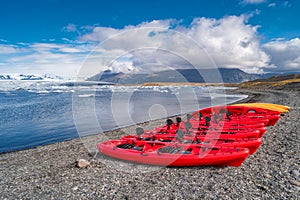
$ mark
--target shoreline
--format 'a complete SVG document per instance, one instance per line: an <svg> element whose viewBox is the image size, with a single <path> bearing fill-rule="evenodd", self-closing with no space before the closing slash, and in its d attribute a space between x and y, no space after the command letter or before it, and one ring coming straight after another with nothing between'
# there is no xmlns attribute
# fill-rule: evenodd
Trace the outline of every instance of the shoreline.
<svg viewBox="0 0 300 200"><path fill-rule="evenodd" d="M274 127L269 127L263 139L263 143L256 153L248 157L241 167L236 168L232 167L219 168L217 167L157 168L118 161L98 155L94 144L106 139L118 138L123 134L133 132L136 126L130 126L120 130L107 131L104 138L101 134L78 138L56 143L24 150L8 152L0 154L1 171L0 178L1 199L28 198L82 198L86 199L109 198L125 199L156 198L202 198L213 199L218 198L222 199L277 198L297 199L300 195L300 187L296 185L300 180L299 151L299 136L298 132L300 125L298 121L300 108L297 99L299 92L293 91L264 90L258 91L238 89L231 92L250 95L245 99L238 102L249 102L260 101L287 105L291 107L291 111L283 116ZM91 161L91 166L85 169L76 168L73 163L81 158ZM146 129L150 129L165 122L165 119L138 124Z"/></svg>

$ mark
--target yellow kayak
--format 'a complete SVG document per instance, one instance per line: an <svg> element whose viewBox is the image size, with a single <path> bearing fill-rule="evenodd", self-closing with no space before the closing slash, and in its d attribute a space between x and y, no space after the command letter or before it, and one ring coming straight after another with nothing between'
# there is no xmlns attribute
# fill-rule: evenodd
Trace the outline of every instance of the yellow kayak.
<svg viewBox="0 0 300 200"><path fill-rule="evenodd" d="M264 106L267 108L269 107L272 108L276 109L277 107L280 111L281 108L284 112L284 109L287 113L290 109L290 107L278 104L266 103L257 103L255 104L261 106L259 105Z"/></svg>
<svg viewBox="0 0 300 200"><path fill-rule="evenodd" d="M233 105L240 106L244 106L255 107L267 109L275 111L278 111L282 113L289 112L290 108L290 107L282 105L269 103L243 103L241 104L235 104Z"/></svg>

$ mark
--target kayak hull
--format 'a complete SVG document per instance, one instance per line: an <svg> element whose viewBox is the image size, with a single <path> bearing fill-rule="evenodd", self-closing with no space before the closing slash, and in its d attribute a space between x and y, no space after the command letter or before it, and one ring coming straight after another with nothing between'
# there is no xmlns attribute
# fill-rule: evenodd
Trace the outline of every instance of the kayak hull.
<svg viewBox="0 0 300 200"><path fill-rule="evenodd" d="M137 144L144 150L140 150L117 148L121 144L125 142L121 140L117 141L111 141L103 142L98 144L98 148L101 153L108 156L132 162L150 165L183 167L184 166L234 166L238 167L243 163L249 154L249 150L244 148L228 148L224 147L216 148L212 148L208 146L194 145L182 145L178 144L172 147L172 148L176 146L182 148L176 153L162 153L158 150L163 148L168 147L168 144L159 142L145 142ZM189 152L188 154L185 152Z"/></svg>

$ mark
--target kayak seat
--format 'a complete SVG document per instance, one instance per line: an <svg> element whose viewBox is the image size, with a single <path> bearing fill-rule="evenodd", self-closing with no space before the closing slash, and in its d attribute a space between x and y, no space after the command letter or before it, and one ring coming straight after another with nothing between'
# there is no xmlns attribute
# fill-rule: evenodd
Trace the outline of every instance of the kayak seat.
<svg viewBox="0 0 300 200"><path fill-rule="evenodd" d="M147 138L140 138L140 140L145 141L149 141L153 140L149 137Z"/></svg>
<svg viewBox="0 0 300 200"><path fill-rule="evenodd" d="M183 150L185 151L181 151L181 154L191 154L191 151L187 150Z"/></svg>
<svg viewBox="0 0 300 200"><path fill-rule="evenodd" d="M172 140L170 139L164 139L159 141L163 142L172 142Z"/></svg>
<svg viewBox="0 0 300 200"><path fill-rule="evenodd" d="M133 148L135 145L134 144L130 144L127 143L123 144L117 145L118 148L129 149Z"/></svg>
<svg viewBox="0 0 300 200"><path fill-rule="evenodd" d="M181 147L165 146L167 147L163 147L157 150L158 153L167 153L174 154L178 153L181 149Z"/></svg>
<svg viewBox="0 0 300 200"><path fill-rule="evenodd" d="M187 144L189 144L195 142L192 140L184 140L180 143Z"/></svg>
<svg viewBox="0 0 300 200"><path fill-rule="evenodd" d="M135 146L137 147L133 147L132 150L142 151L143 149L143 147L139 146Z"/></svg>

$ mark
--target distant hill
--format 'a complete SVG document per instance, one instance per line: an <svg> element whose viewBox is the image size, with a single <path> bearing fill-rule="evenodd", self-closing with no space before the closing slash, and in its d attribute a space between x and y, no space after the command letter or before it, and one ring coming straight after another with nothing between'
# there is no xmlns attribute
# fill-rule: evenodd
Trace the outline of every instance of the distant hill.
<svg viewBox="0 0 300 200"><path fill-rule="evenodd" d="M285 81L289 80L298 79L300 78L300 74L290 74L286 75L276 75L269 78L259 79L258 79L254 81L248 81L251 82L276 82Z"/></svg>
<svg viewBox="0 0 300 200"><path fill-rule="evenodd" d="M189 69L167 70L153 73L149 74L125 73L127 74L121 73L114 73L109 70L104 71L94 76L87 79L87 80L92 81L100 81L117 83L122 84L140 84L150 82L184 82L217 83L221 82L228 83L239 83L247 81L255 80L256 79L263 78L268 75L250 74L238 69L218 68L219 72L221 76L222 80L219 79L214 69L204 69L200 71L200 75L198 70L194 69Z"/></svg>
<svg viewBox="0 0 300 200"><path fill-rule="evenodd" d="M270 89L285 90L300 90L300 74L290 74L288 75L279 75L273 76L269 78L263 79L258 79L253 81L245 82L240 84L239 87L244 88Z"/></svg>

